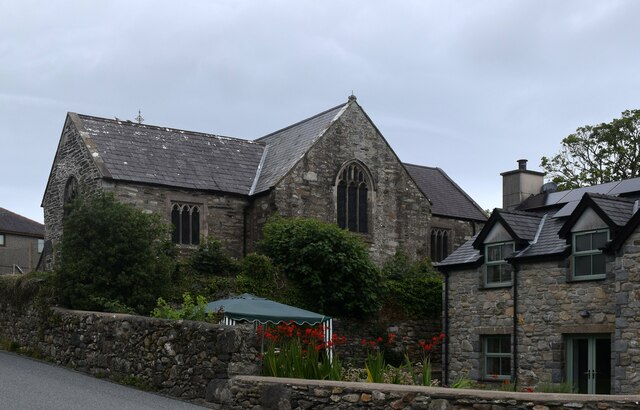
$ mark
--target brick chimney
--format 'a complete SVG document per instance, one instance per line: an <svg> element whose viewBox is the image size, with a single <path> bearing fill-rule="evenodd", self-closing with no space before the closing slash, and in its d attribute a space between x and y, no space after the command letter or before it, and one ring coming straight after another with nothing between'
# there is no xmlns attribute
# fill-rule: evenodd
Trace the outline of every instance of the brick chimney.
<svg viewBox="0 0 640 410"><path fill-rule="evenodd" d="M527 170L527 159L521 159L517 161L518 163L518 169L510 171L504 172L500 174L503 178L503 208L508 210L516 208L520 203L529 197L540 193L544 182L544 173L540 172Z"/></svg>

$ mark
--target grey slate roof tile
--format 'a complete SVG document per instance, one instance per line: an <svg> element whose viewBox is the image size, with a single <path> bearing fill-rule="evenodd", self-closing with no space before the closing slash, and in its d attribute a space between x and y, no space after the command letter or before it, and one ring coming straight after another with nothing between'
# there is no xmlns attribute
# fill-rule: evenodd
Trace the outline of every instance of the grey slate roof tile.
<svg viewBox="0 0 640 410"><path fill-rule="evenodd" d="M45 229L44 225L0 207L0 233L13 233L44 238Z"/></svg>
<svg viewBox="0 0 640 410"><path fill-rule="evenodd" d="M564 239L559 238L558 233L564 222L556 218L551 218L549 214L545 217L539 219L542 226L536 240L513 257L516 258L530 257L556 254L564 252L569 246Z"/></svg>
<svg viewBox="0 0 640 410"><path fill-rule="evenodd" d="M267 145L268 149L255 191L257 193L264 191L275 185L300 159L326 130L349 103L335 107L307 119L258 139L256 142L261 142Z"/></svg>
<svg viewBox="0 0 640 410"><path fill-rule="evenodd" d="M631 199L609 196L594 194L590 194L590 196L593 200L618 227L622 227L629 221L633 214L634 205L635 201Z"/></svg>
<svg viewBox="0 0 640 410"><path fill-rule="evenodd" d="M440 168L415 165L411 164L403 164L410 175L424 194L429 198L432 204L432 213L437 215L481 221L486 221L487 219L481 207L470 197Z"/></svg>
<svg viewBox="0 0 640 410"><path fill-rule="evenodd" d="M82 122L83 129L93 141L99 154L113 179L174 186L193 189L221 191L248 195L255 177L255 172L261 159L264 148L264 144L238 139L206 134L82 115L78 115Z"/></svg>
<svg viewBox="0 0 640 410"><path fill-rule="evenodd" d="M450 265L454 265L470 263L477 262L481 258L480 251L473 247L473 243L478 235L474 235L471 239L467 241L459 247L446 258L440 262L434 264L434 266L441 267Z"/></svg>
<svg viewBox="0 0 640 410"><path fill-rule="evenodd" d="M541 216L532 213L518 212L514 211L496 210L502 217L512 230L515 232L519 239L523 239L529 241L533 240L538 229L541 218Z"/></svg>

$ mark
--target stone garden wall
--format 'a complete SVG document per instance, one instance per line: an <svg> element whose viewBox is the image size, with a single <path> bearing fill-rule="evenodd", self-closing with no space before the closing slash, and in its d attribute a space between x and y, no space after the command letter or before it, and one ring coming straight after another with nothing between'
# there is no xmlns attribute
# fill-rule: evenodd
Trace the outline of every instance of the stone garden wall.
<svg viewBox="0 0 640 410"><path fill-rule="evenodd" d="M259 374L260 368L254 331L248 328L216 325L200 322L167 320L120 314L72 311L57 308L38 311L32 307L15 308L0 302L0 340L12 342L13 346L37 357L93 375L156 391L179 398L192 400L205 399L208 386L212 388L220 381L235 375Z"/></svg>
<svg viewBox="0 0 640 410"><path fill-rule="evenodd" d="M232 378L225 386L219 385L212 398L224 409L276 409L280 410L297 409L399 409L456 410L472 409L477 410L566 410L572 409L593 410L616 410L637 409L640 404L640 396L619 396L531 393L453 389L446 388L377 384L270 378L254 376L239 376Z"/></svg>

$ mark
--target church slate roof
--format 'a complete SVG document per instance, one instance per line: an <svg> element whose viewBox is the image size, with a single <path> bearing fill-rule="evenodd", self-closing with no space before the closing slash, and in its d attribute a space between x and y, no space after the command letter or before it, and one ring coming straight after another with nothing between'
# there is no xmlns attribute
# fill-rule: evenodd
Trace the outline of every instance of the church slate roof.
<svg viewBox="0 0 640 410"><path fill-rule="evenodd" d="M263 166L259 173L258 182L253 193L262 192L277 184L282 177L294 166L346 108L349 103L335 107L302 121L258 139L255 141L263 143L268 146Z"/></svg>
<svg viewBox="0 0 640 410"><path fill-rule="evenodd" d="M78 115L81 121L80 130L92 141L94 148L93 157L100 156L112 179L172 186L183 188L218 191L248 195L264 150L264 145L245 140L141 124L130 122Z"/></svg>
<svg viewBox="0 0 640 410"><path fill-rule="evenodd" d="M45 231L44 225L0 207L0 233L8 233L43 238Z"/></svg>
<svg viewBox="0 0 640 410"><path fill-rule="evenodd" d="M470 220L485 221L488 219L480 206L470 197L440 168L423 166L405 163L404 165L409 174L424 194L428 197L432 204L432 214L439 215Z"/></svg>
<svg viewBox="0 0 640 410"><path fill-rule="evenodd" d="M106 178L117 180L208 191L216 191L244 195L254 195L272 188L287 174L355 100L350 98L347 102L253 141L210 134L136 123L135 122L102 118L81 114L69 113L91 154ZM487 219L481 207L477 204L441 169L409 164L403 164L420 189L432 203L432 212L436 215L483 222Z"/></svg>

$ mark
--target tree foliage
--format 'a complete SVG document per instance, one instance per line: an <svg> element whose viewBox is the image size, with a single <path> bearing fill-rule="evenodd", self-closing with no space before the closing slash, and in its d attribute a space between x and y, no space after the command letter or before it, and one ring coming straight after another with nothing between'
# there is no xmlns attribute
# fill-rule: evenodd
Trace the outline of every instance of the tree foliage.
<svg viewBox="0 0 640 410"><path fill-rule="evenodd" d="M286 276L298 285L306 302L306 307L329 315L342 316L363 317L376 313L379 307L378 291L380 272L370 259L366 246L359 238L335 225L312 219L290 218L272 218L266 225L263 232L264 238L261 243L261 249L279 266Z"/></svg>
<svg viewBox="0 0 640 410"><path fill-rule="evenodd" d="M385 308L414 317L439 317L442 306L442 279L432 265L431 261L427 258L413 262L404 251L400 250L385 262L382 271L384 287L383 286L382 300Z"/></svg>
<svg viewBox="0 0 640 410"><path fill-rule="evenodd" d="M552 177L552 181L557 183L560 190L570 189L636 177L640 176L640 110L627 110L622 113L622 117L614 119L610 122L592 126L588 125L577 129L575 133L568 136L562 140L560 152L552 157L542 157L541 166Z"/></svg>
<svg viewBox="0 0 640 410"><path fill-rule="evenodd" d="M119 202L111 194L99 194L92 198L75 200L71 207L71 211L64 221L64 227L57 267L57 289L62 303L69 308L89 310L108 310L133 311L146 314L155 306L156 299L163 295L169 283L173 264L170 251L174 247L169 241L169 228L157 215L149 214Z"/></svg>

